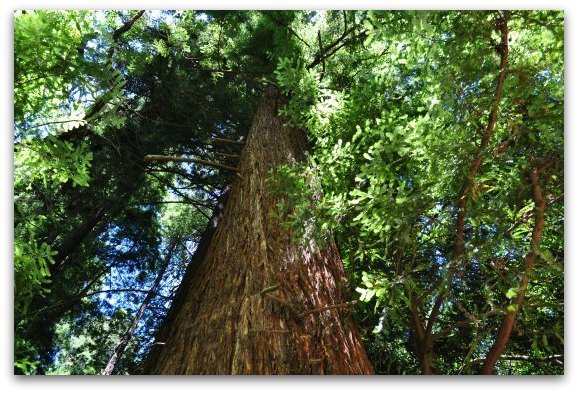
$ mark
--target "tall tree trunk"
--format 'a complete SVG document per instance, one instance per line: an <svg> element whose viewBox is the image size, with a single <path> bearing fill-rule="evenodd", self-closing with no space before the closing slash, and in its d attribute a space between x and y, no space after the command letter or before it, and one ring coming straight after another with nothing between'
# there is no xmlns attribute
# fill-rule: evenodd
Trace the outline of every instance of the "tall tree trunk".
<svg viewBox="0 0 578 393"><path fill-rule="evenodd" d="M101 371L100 375L111 375L129 343L144 312L153 298L154 298L156 289L160 283L164 275L172 257L174 249L178 243L178 239L174 239L169 246L168 252L156 277L152 285L144 299L130 326L121 338L105 367Z"/></svg>
<svg viewBox="0 0 578 393"><path fill-rule="evenodd" d="M292 243L289 231L282 228L271 214L278 201L268 191L267 180L270 169L282 164L291 164L303 159L306 146L305 136L301 130L284 126L276 114L279 97L275 91L267 90L259 104L239 166L241 177L234 182L220 223L202 261L189 281L185 281L186 295L171 313L170 324L166 324L148 363L148 372L152 374L371 374L372 370L356 327L351 319L343 290L344 274L339 254L334 243L330 242L323 251L311 239L306 246Z"/></svg>

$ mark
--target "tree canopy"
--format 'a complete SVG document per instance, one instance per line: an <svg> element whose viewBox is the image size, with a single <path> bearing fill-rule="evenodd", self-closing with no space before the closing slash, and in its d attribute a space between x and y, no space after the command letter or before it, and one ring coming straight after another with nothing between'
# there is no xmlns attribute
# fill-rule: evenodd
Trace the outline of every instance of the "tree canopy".
<svg viewBox="0 0 578 393"><path fill-rule="evenodd" d="M290 124L306 131L309 147L306 163L271 170L267 186L282 199L271 214L292 233L294 243L335 239L344 264L355 317L369 357L377 374L564 374L564 14L560 11L15 11L14 20L14 372L28 374L98 374L133 321L137 324L114 373L140 374L155 337L213 214L223 206L229 185L237 177L236 166L260 95L271 85L288 98L277 110Z"/></svg>

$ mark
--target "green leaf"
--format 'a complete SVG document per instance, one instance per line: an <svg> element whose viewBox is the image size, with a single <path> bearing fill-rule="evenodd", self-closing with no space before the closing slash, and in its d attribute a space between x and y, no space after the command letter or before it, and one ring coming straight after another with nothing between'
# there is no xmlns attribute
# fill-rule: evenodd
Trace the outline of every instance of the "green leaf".
<svg viewBox="0 0 578 393"><path fill-rule="evenodd" d="M519 291L519 288L515 287L516 288L509 288L507 292L506 291L506 296L508 299L512 299L512 298L516 297Z"/></svg>

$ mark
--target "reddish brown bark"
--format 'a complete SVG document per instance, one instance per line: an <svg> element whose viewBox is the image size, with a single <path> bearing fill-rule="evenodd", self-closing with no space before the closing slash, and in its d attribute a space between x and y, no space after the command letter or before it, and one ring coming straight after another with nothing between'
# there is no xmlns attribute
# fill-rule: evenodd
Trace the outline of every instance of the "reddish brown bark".
<svg viewBox="0 0 578 393"><path fill-rule="evenodd" d="M524 272L519 285L517 295L511 300L509 309L505 316L495 341L488 353L480 374L489 375L494 374L495 364L503 352L508 341L519 309L522 306L528 284L530 280L536 257L536 252L539 248L542 236L544 225L544 213L546 205L538 179L538 169L534 168L531 173L530 177L535 207L535 221L530 246L530 251L525 260Z"/></svg>
<svg viewBox="0 0 578 393"><path fill-rule="evenodd" d="M350 316L348 300L342 288L345 279L340 257L335 245L330 241L322 251L312 239L305 245L292 243L289 231L281 227L272 214L278 199L269 193L267 180L271 169L282 164L291 164L304 159L306 141L302 130L285 126L275 112L278 98L276 91L268 90L259 104L245 148L241 155L239 167L242 178L235 179L220 223L201 263L183 283L185 295L171 312L148 363L148 372L152 374L372 374L372 369L366 355L358 332Z"/></svg>
<svg viewBox="0 0 578 393"><path fill-rule="evenodd" d="M420 300L418 299L412 302L410 310L411 321L416 336L415 340L423 375L428 375L439 374L440 370L431 362L435 357L432 344L433 342L433 336L426 333L427 327L425 326L420 314L419 305Z"/></svg>

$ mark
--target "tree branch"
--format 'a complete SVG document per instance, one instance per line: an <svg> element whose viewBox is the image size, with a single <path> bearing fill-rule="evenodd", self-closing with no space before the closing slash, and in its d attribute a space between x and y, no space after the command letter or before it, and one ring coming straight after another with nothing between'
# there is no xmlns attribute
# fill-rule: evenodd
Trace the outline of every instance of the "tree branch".
<svg viewBox="0 0 578 393"><path fill-rule="evenodd" d="M123 34L131 29L135 22L143 16L145 10L141 10L130 20L114 31L112 37L115 44L118 44L122 35ZM108 50L108 57L111 58L115 50L115 45L112 45Z"/></svg>
<svg viewBox="0 0 578 393"><path fill-rule="evenodd" d="M468 325L472 323L478 323L482 320L472 317L459 321L451 324L439 332L432 336L432 341L435 341L445 336L455 329L464 326ZM496 310L493 309L483 314L482 318L495 314Z"/></svg>
<svg viewBox="0 0 578 393"><path fill-rule="evenodd" d="M117 41L120 37L121 35L130 30L136 21L142 17L145 12L145 10L140 10L133 18L114 31L113 36L113 40Z"/></svg>
<svg viewBox="0 0 578 393"><path fill-rule="evenodd" d="M119 293L128 292L147 293L147 295L150 291L151 290L133 289L112 289L108 290L104 290L92 292L85 295L82 297L88 297L93 295L109 293ZM169 299L169 297L160 294L155 292L156 295L162 297Z"/></svg>
<svg viewBox="0 0 578 393"><path fill-rule="evenodd" d="M176 194L180 196L185 200L189 201L190 204L195 207L196 210L200 213L208 220L210 220L210 217L195 203L196 202L183 193L177 188L171 184L169 183L168 183L158 176L157 176L149 171L147 171L147 173L169 188L173 190Z"/></svg>
<svg viewBox="0 0 578 393"><path fill-rule="evenodd" d="M215 143L228 144L232 144L242 146L246 145L245 144L245 142L239 141L235 141L227 139L219 138L209 138L207 141L207 143Z"/></svg>
<svg viewBox="0 0 578 393"><path fill-rule="evenodd" d="M527 287L529 283L542 237L544 226L544 221L545 201L542 195L542 190L538 180L538 168L533 168L530 175L530 178L535 206L535 222L530 243L530 252L526 257L524 271L518 289L517 295L511 300L506 314L494 343L488 352L481 373L485 375L490 375L494 373L495 364L504 351L509 339L519 309L522 305Z"/></svg>
<svg viewBox="0 0 578 393"><path fill-rule="evenodd" d="M508 355L500 356L498 360L521 361L525 361L534 363L537 366L541 368L542 367L541 362L552 362L563 366L564 354L554 354L556 355L551 355L544 357L536 357L524 355ZM487 359L481 358L476 358L471 361L471 363L482 363Z"/></svg>
<svg viewBox="0 0 578 393"><path fill-rule="evenodd" d="M497 21L501 31L500 60L500 69L486 129L483 135L478 154L472 164L458 197L457 210L456 235L456 239L453 252L452 259L455 262L463 256L465 245L464 233L465 215L465 211L469 197L469 192L480 167L483 161L483 155L493 133L497 118L498 110L507 68L509 51L508 46L508 29L507 22L509 13L504 10L504 14L499 17ZM434 323L437 318L449 289L444 288L437 297L427 321L425 335L422 345L424 346L423 352L427 354L433 341L432 332ZM452 277L456 274L457 266L451 266L449 283Z"/></svg>
<svg viewBox="0 0 578 393"><path fill-rule="evenodd" d="M332 43L325 47L324 51L320 51L315 57L312 63L307 66L307 69L310 69L321 63L325 58L330 56L344 45L337 46L355 29L356 25L352 26L348 29L347 24L346 14L344 12L344 31L342 35Z"/></svg>
<svg viewBox="0 0 578 393"><path fill-rule="evenodd" d="M148 155L143 158L144 163L145 162L188 162L212 167L223 170L239 173L240 171L238 168L218 163L192 158L179 157L159 155Z"/></svg>

